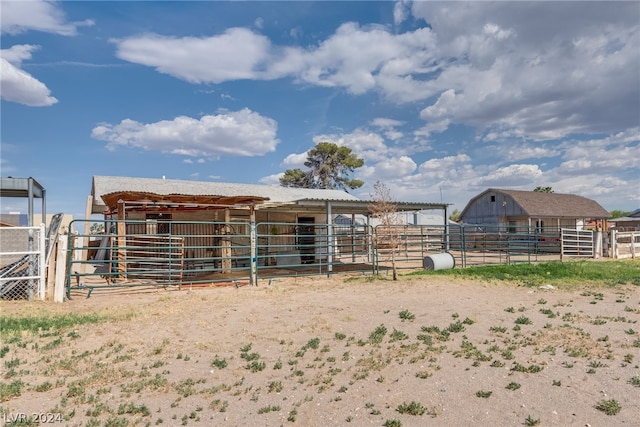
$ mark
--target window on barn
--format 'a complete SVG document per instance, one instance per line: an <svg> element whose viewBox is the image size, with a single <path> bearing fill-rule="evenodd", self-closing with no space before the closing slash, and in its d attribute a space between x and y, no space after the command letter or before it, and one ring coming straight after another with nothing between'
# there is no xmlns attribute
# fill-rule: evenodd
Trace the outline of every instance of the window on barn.
<svg viewBox="0 0 640 427"><path fill-rule="evenodd" d="M508 227L507 232L510 233L516 233L517 230L516 225L516 221L509 221L508 223Z"/></svg>

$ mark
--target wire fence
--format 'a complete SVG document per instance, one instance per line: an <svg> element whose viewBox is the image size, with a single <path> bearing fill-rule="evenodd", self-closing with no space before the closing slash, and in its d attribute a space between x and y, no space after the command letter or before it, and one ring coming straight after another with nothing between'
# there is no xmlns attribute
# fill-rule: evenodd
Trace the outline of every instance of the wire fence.
<svg viewBox="0 0 640 427"><path fill-rule="evenodd" d="M0 286L0 298L10 300L25 299L29 300L45 298L45 276L46 272L45 263L46 256L45 233L44 224L36 227L0 227Z"/></svg>

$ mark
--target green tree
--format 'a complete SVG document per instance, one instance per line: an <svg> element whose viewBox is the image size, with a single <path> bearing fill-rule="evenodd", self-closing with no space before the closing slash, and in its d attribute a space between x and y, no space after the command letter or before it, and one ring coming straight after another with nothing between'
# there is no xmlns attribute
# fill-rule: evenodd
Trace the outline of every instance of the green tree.
<svg viewBox="0 0 640 427"><path fill-rule="evenodd" d="M632 213L630 212L619 210L614 210L610 212L612 219L626 217L630 215Z"/></svg>
<svg viewBox="0 0 640 427"><path fill-rule="evenodd" d="M304 164L309 170L305 171L298 168L286 170L280 181L281 186L288 187L330 189L341 189L345 190L358 188L363 185L363 181L349 178L350 173L364 164L364 160L357 157L350 148L327 142L321 142L308 152L307 159Z"/></svg>
<svg viewBox="0 0 640 427"><path fill-rule="evenodd" d="M553 191L552 187L546 187L538 186L532 191L539 192L550 193L554 193L554 189Z"/></svg>
<svg viewBox="0 0 640 427"><path fill-rule="evenodd" d="M449 218L451 221L455 221L457 222L460 218L461 213L458 209L454 209L454 210L449 217Z"/></svg>

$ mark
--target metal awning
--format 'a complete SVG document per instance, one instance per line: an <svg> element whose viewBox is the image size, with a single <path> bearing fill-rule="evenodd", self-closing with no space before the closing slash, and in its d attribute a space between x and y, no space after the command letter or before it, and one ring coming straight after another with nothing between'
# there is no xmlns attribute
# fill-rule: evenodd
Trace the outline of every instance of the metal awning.
<svg viewBox="0 0 640 427"><path fill-rule="evenodd" d="M333 200L305 199L287 203L274 203L266 202L263 204L256 206L256 210L266 211L264 210L315 213L321 214L326 213L329 206L333 214L350 214L371 215L370 205L375 201L363 200ZM426 210L441 210L445 212L449 204L443 203L398 202L393 202L397 212L412 212Z"/></svg>
<svg viewBox="0 0 640 427"><path fill-rule="evenodd" d="M33 177L25 178L17 178L10 177L6 178L0 178L0 197L13 197L28 198L28 225L33 227L33 218L34 214L33 209L33 199L38 198L42 199L42 215L43 221L46 220L46 191Z"/></svg>

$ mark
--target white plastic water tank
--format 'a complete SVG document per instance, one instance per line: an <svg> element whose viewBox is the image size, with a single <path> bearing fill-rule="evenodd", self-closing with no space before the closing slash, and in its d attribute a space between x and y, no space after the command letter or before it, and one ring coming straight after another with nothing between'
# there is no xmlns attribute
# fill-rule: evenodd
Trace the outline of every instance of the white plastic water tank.
<svg viewBox="0 0 640 427"><path fill-rule="evenodd" d="M447 252L443 253L435 254L427 256L423 259L423 268L427 270L437 270L450 269L454 268L455 264L455 258L450 253Z"/></svg>

